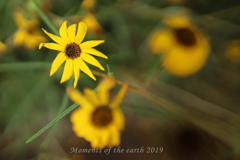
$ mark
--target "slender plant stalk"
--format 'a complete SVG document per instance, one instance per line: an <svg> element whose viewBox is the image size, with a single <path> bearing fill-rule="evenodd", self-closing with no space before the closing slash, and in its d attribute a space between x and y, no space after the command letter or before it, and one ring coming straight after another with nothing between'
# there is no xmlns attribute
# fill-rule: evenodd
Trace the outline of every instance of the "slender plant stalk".
<svg viewBox="0 0 240 160"><path fill-rule="evenodd" d="M44 149L46 149L50 141L54 135L58 128L59 124L60 123L56 123L55 125L50 132L46 138L41 144L41 148ZM57 115L61 114L67 107L69 100L67 92L65 92L64 96L59 109L57 113ZM69 85L73 83L72 79L70 79L67 83L67 85Z"/></svg>
<svg viewBox="0 0 240 160"><path fill-rule="evenodd" d="M150 80L150 81L146 83L146 85L142 88L147 89L154 81L154 79L155 81L164 69L164 68L162 65L161 67Z"/></svg>
<svg viewBox="0 0 240 160"><path fill-rule="evenodd" d="M53 32L55 35L59 35L58 32L57 28L56 28L44 13L41 9L36 1L37 0L32 0L35 5L37 10L39 14L43 20Z"/></svg>
<svg viewBox="0 0 240 160"><path fill-rule="evenodd" d="M146 83L150 83L149 82L152 78L154 76L154 72L155 74L156 72L159 67L161 59L161 56L158 56L153 63L153 65L151 65L151 67L148 72L148 75L145 81Z"/></svg>
<svg viewBox="0 0 240 160"><path fill-rule="evenodd" d="M61 119L73 110L79 106L77 105L79 104L75 103L59 115L44 127L35 134L25 142L28 143L35 139L36 138L44 132L49 128L55 124Z"/></svg>

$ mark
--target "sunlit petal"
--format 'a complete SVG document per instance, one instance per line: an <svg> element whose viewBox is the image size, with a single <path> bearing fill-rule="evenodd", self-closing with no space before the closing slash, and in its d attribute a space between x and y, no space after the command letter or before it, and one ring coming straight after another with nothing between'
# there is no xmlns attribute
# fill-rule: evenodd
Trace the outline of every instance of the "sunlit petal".
<svg viewBox="0 0 240 160"><path fill-rule="evenodd" d="M83 22L79 22L78 24L78 28L76 37L75 38L75 42L76 44L80 44L84 38L86 34L87 30L87 25Z"/></svg>
<svg viewBox="0 0 240 160"><path fill-rule="evenodd" d="M80 70L81 70L90 77L94 80L96 80L96 79L89 68L86 64L81 58L77 58L76 60Z"/></svg>
<svg viewBox="0 0 240 160"><path fill-rule="evenodd" d="M95 58L88 54L84 53L82 53L81 58L88 63L93 65L97 67L101 70L105 70L104 69L102 66Z"/></svg>
<svg viewBox="0 0 240 160"><path fill-rule="evenodd" d="M71 59L67 59L65 65L62 77L60 83L62 83L69 79L72 75L73 73L73 60Z"/></svg>
<svg viewBox="0 0 240 160"><path fill-rule="evenodd" d="M42 29L44 32L46 34L54 41L59 44L64 45L66 45L66 43L59 37L50 33L43 29Z"/></svg>
<svg viewBox="0 0 240 160"><path fill-rule="evenodd" d="M49 49L60 51L64 51L64 47L65 46L54 43L40 43L39 48L40 49L43 47L45 47Z"/></svg>
<svg viewBox="0 0 240 160"><path fill-rule="evenodd" d="M73 42L75 41L76 28L76 24L72 24L72 25L68 27L68 35L72 43Z"/></svg>
<svg viewBox="0 0 240 160"><path fill-rule="evenodd" d="M107 59L108 59L108 57L102 53L93 48L83 48L82 51L83 53L87 53L93 55Z"/></svg>
<svg viewBox="0 0 240 160"><path fill-rule="evenodd" d="M100 44L106 42L103 40L90 40L92 41L87 41L80 44L80 47L83 48L91 48L96 46Z"/></svg>
<svg viewBox="0 0 240 160"><path fill-rule="evenodd" d="M75 64L76 62L75 60L73 66L74 64L73 68L74 66L74 78L75 76L74 84L74 88L76 88L80 75L80 71L78 67L79 66Z"/></svg>
<svg viewBox="0 0 240 160"><path fill-rule="evenodd" d="M50 76L52 76L58 69L61 65L67 58L64 53L60 52L54 60L52 64L50 72Z"/></svg>
<svg viewBox="0 0 240 160"><path fill-rule="evenodd" d="M67 88L67 92L69 96L72 101L77 103L81 105L82 108L85 104L89 105L90 104L79 91L73 88L69 88L71 87ZM78 110L74 111L77 112L77 111Z"/></svg>
<svg viewBox="0 0 240 160"><path fill-rule="evenodd" d="M123 99L126 94L128 88L128 84L123 84L122 88L120 90L116 96L114 98L110 105L110 106L114 108L114 107L118 107L122 102Z"/></svg>
<svg viewBox="0 0 240 160"><path fill-rule="evenodd" d="M71 43L71 42L68 35L67 28L67 23L69 22L65 21L64 22L61 26L59 30L60 35L61 37L65 42L66 43L68 44Z"/></svg>
<svg viewBox="0 0 240 160"><path fill-rule="evenodd" d="M92 90L88 88L86 88L85 87L84 92L85 97L95 105L97 105L95 106L99 105L98 97L97 97L96 93Z"/></svg>

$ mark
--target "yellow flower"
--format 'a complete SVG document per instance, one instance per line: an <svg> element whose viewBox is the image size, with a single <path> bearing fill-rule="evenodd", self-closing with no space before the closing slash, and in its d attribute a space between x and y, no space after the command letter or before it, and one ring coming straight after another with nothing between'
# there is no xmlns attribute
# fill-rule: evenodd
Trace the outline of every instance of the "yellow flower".
<svg viewBox="0 0 240 160"><path fill-rule="evenodd" d="M36 47L41 42L45 42L46 40L46 39L41 33L38 27L38 23L40 23L36 20L26 20L19 12L15 12L14 14L14 18L15 22L19 28L17 32L14 35L13 40L13 44L16 46L24 45L27 49L32 49Z"/></svg>
<svg viewBox="0 0 240 160"><path fill-rule="evenodd" d="M198 71L205 63L207 59L209 52L209 45L205 36L202 35L198 30L190 21L187 17L181 16L172 16L165 19L164 23L170 28L161 30L155 31L150 39L150 43L149 46L151 50L154 54L159 54L163 53L163 64L165 69L171 73L178 76L187 76L192 74Z"/></svg>
<svg viewBox="0 0 240 160"><path fill-rule="evenodd" d="M89 68L85 62L89 63L97 67L102 70L105 70L102 66L92 55L98 56L107 59L107 56L91 47L94 47L104 42L104 40L95 40L87 41L82 43L83 38L84 38L87 31L87 25L83 22L78 22L78 30L76 24L73 24L67 28L67 20L61 26L59 32L61 37L48 33L45 29L44 31L50 38L57 43L42 43L39 45L39 49L43 47L43 46L50 49L60 51L60 52L54 60L52 64L50 72L50 77L54 74L62 64L62 63L66 61L62 77L60 83L67 81L72 75L74 72L75 79L74 84L74 88L76 87L78 80L80 76L80 70L85 73L94 80L96 79ZM78 33L76 35L76 29Z"/></svg>
<svg viewBox="0 0 240 160"><path fill-rule="evenodd" d="M232 40L229 44L227 48L226 55L227 58L233 63L240 63L240 40Z"/></svg>
<svg viewBox="0 0 240 160"><path fill-rule="evenodd" d="M127 91L128 85L123 85L123 86L118 93L110 103L109 100L109 92L112 87L114 87L114 83L110 80L106 79L99 85L100 89L96 92L95 92L88 88L84 90L84 95L77 91L71 88L67 89L68 94L73 101L78 103L81 107L73 112L71 116L71 121L73 124L73 130L77 136L84 138L91 143L92 148L101 148L113 146L118 146L120 143L120 130L123 130L124 126L124 119L123 115L119 106L121 103Z"/></svg>
<svg viewBox="0 0 240 160"><path fill-rule="evenodd" d="M5 53L7 49L7 46L3 43L0 41L0 54Z"/></svg>
<svg viewBox="0 0 240 160"><path fill-rule="evenodd" d="M96 4L96 0L83 0L81 4L81 7L87 10L92 10L95 4Z"/></svg>
<svg viewBox="0 0 240 160"><path fill-rule="evenodd" d="M82 20L84 22L85 22L89 29L91 31L97 34L97 33L101 33L102 32L102 28L100 24L98 22L94 15L91 13L87 13Z"/></svg>

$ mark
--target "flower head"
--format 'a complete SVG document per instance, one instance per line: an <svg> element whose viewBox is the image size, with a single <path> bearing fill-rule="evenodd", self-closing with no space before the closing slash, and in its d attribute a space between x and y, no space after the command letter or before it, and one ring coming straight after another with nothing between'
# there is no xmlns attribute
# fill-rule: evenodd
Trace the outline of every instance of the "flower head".
<svg viewBox="0 0 240 160"><path fill-rule="evenodd" d="M13 41L14 45L17 46L23 45L28 49L32 49L36 47L40 42L45 42L46 40L46 39L41 33L38 27L39 22L36 20L26 20L19 12L15 12L14 14L14 18L15 22L19 28L18 31L14 34Z"/></svg>
<svg viewBox="0 0 240 160"><path fill-rule="evenodd" d="M44 30L43 30L50 38L57 43L42 43L39 45L39 49L43 47L43 46L50 49L60 51L60 52L57 56L53 62L51 67L50 76L54 74L62 64L62 63L66 61L62 77L60 83L67 81L72 75L74 72L75 79L74 83L74 87L76 87L78 80L80 76L80 71L82 71L90 77L95 80L96 79L89 68L85 62L89 63L97 67L102 70L105 70L102 66L92 55L98 56L107 59L107 56L91 47L94 47L104 42L104 40L97 40L87 41L82 43L83 38L84 38L87 31L87 25L83 22L78 22L78 29L76 24L73 24L67 28L67 20L61 26L59 31L60 37L52 34Z"/></svg>
<svg viewBox="0 0 240 160"><path fill-rule="evenodd" d="M120 132L124 127L124 118L122 113L119 107L126 93L128 87L125 84L111 102L109 102L109 93L110 89L115 85L111 80L106 79L100 84L100 88L96 93L90 89L84 89L84 95L77 91L71 88L67 89L68 94L73 101L78 103L81 107L73 112L71 116L71 120L73 124L73 130L77 136L82 137L91 142L92 148L103 148L106 146L110 147L111 146L118 146L120 143Z"/></svg>
<svg viewBox="0 0 240 160"><path fill-rule="evenodd" d="M150 47L151 51L155 54L159 54L163 53L163 64L165 69L171 73L175 75L182 76L187 76L196 72L204 65L208 56L209 52L209 45L205 36L203 36L200 32L190 21L187 17L181 16L172 16L165 19L164 22L168 27L168 29L158 30L154 33L150 40Z"/></svg>

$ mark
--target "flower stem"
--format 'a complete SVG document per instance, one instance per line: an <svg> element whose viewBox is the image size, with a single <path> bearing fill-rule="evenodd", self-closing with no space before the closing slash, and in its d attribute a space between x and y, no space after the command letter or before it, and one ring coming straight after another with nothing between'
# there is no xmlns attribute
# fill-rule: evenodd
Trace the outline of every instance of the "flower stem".
<svg viewBox="0 0 240 160"><path fill-rule="evenodd" d="M164 69L164 68L162 65L160 69L159 67L159 69L155 74L150 80L149 83L148 81L144 87L144 89L147 89L154 81L154 79L155 81Z"/></svg>
<svg viewBox="0 0 240 160"><path fill-rule="evenodd" d="M49 128L55 124L62 118L72 111L73 110L79 106L77 103L75 103L63 112L60 114L54 119L44 127L35 134L25 142L28 143L35 139L36 138L44 132Z"/></svg>
<svg viewBox="0 0 240 160"><path fill-rule="evenodd" d="M32 0L35 5L37 10L39 14L43 20L53 32L54 34L58 35L58 30L57 29L53 24L48 18L45 14L41 9L37 3L36 0Z"/></svg>
<svg viewBox="0 0 240 160"><path fill-rule="evenodd" d="M41 148L44 149L46 149L47 148L49 143L57 130L59 125L59 123L56 123L56 124L52 129L48 135L46 139L44 139L44 140L41 144ZM68 95L65 91L65 93L59 109L57 113L57 115L60 115L67 107L69 100ZM72 84L73 83L73 79L70 79L67 84L68 85Z"/></svg>

